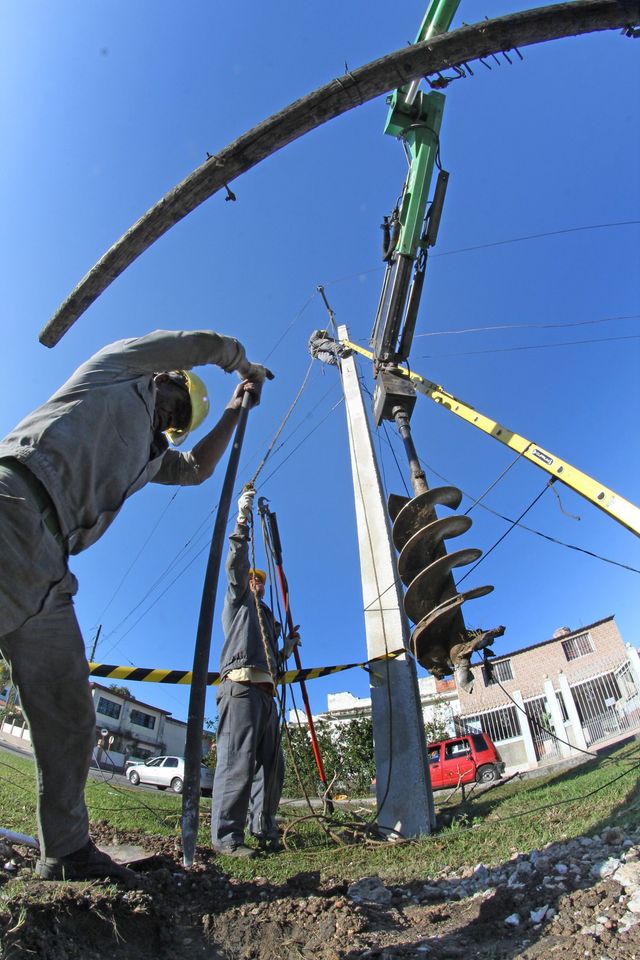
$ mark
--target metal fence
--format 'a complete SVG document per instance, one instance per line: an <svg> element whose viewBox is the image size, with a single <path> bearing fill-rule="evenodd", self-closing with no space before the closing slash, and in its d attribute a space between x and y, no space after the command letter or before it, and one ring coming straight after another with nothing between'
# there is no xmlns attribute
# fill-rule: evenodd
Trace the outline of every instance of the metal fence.
<svg viewBox="0 0 640 960"><path fill-rule="evenodd" d="M504 706L473 715L455 717L454 721L457 734L484 731L495 744L520 737L521 733L520 720L517 708L513 706Z"/></svg>
<svg viewBox="0 0 640 960"><path fill-rule="evenodd" d="M622 665L612 672L595 677L571 686L571 690L576 706L587 744L592 744L610 739L640 727L640 696L629 662L625 661Z"/></svg>

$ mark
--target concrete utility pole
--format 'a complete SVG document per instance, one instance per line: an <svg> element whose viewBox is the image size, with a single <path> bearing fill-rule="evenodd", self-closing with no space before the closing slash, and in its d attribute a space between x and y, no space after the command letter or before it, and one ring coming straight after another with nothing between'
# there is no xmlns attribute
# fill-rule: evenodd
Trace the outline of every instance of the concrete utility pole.
<svg viewBox="0 0 640 960"><path fill-rule="evenodd" d="M377 822L381 830L391 835L414 836L431 832L436 823L431 786L428 776L425 735L419 695L415 662L409 655L404 654L395 659L377 664L371 676L372 715L377 779ZM342 359L340 365L346 408L354 489L368 658L374 658L402 647L408 648L409 628L402 604L402 595L383 492L354 357ZM339 339L349 339L347 328L341 325L338 330Z"/></svg>

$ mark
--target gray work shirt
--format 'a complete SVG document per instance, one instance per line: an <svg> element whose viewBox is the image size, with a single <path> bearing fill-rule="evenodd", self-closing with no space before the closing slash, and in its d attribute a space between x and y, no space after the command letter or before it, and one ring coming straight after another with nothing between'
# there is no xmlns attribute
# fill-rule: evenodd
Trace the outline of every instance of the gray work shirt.
<svg viewBox="0 0 640 960"><path fill-rule="evenodd" d="M229 539L229 548L226 561L226 572L228 584L222 614L224 641L220 659L220 672L222 679L233 669L250 666L276 677L278 672L278 650L277 643L280 627L268 606L260 600L260 608L270 662L268 664L254 595L249 586L249 532L246 524L237 524Z"/></svg>
<svg viewBox="0 0 640 960"><path fill-rule="evenodd" d="M82 365L50 399L22 420L0 443L0 457L16 457L44 484L57 510L61 530L71 554L77 554L95 542L106 531L128 497L149 482L188 485L201 483L192 453L169 449L165 436L156 433L154 426L156 391L154 373L213 363L230 372L244 360L244 348L234 339L209 331L157 331L142 337L122 340L104 347Z"/></svg>

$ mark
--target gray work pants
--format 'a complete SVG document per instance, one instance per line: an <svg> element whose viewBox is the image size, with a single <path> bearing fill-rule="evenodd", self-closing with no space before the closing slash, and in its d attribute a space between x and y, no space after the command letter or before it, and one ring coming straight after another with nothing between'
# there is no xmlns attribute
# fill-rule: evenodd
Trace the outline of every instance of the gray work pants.
<svg viewBox="0 0 640 960"><path fill-rule="evenodd" d="M42 857L59 857L81 848L89 840L88 817L84 800L84 789L95 738L95 712L88 682L88 667L82 638L71 600L77 589L77 581L69 571L63 550L44 523L38 509L20 478L0 464L0 650L10 666L12 682L18 689L21 705L28 722L36 762L38 830Z"/></svg>
<svg viewBox="0 0 640 960"><path fill-rule="evenodd" d="M217 757L213 791L211 825L213 847L217 850L244 843L244 830L249 808L254 777L264 775L266 784L270 784L270 773L279 767L279 729L277 709L273 696L257 686L225 680L218 686L217 701L219 718L217 734ZM256 812L256 822L264 817L274 828L271 835L277 835L275 816L280 797L281 782L280 787L265 791L261 807Z"/></svg>
<svg viewBox="0 0 640 960"><path fill-rule="evenodd" d="M248 820L248 825L251 834L256 837L266 839L279 839L278 823L276 817L284 783L285 765L283 751L279 745L276 763L268 770L262 767L255 772L251 789Z"/></svg>

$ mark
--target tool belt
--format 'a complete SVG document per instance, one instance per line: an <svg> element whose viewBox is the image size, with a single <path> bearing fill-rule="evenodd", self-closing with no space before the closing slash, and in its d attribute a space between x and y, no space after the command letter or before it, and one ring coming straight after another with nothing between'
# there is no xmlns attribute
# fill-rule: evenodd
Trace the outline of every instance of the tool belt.
<svg viewBox="0 0 640 960"><path fill-rule="evenodd" d="M20 478L24 485L28 490L43 519L45 525L58 544L63 547L67 546L61 531L57 510L46 488L36 476L20 461L15 457L0 458L0 464Z"/></svg>

